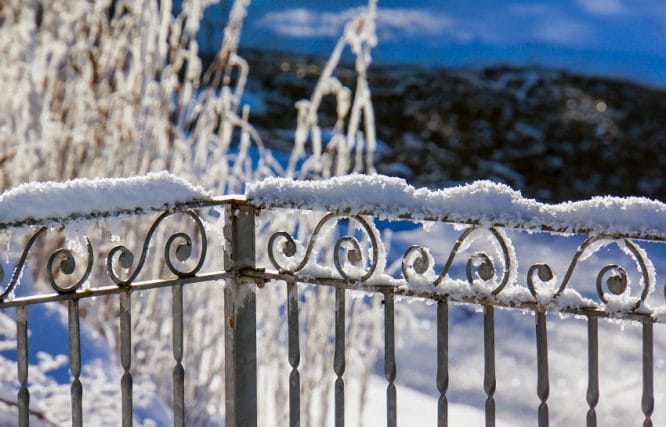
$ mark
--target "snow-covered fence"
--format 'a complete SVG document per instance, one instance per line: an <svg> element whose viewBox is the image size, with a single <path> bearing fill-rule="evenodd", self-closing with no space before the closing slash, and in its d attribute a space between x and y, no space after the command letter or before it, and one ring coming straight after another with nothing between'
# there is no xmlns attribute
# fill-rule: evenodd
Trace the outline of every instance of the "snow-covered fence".
<svg viewBox="0 0 666 427"><path fill-rule="evenodd" d="M19 426L28 425L31 418L50 424L59 424L47 414L29 409L28 306L60 301L67 302L71 384L71 417L73 425L83 425L83 399L81 349L80 300L91 300L108 295L118 295L119 355L121 368L122 422L124 426L133 426L132 373L132 294L148 289L168 287L172 290L173 378L173 417L175 425L184 425L183 314L183 285L224 279L235 275L232 271L217 270L206 273L201 272L207 257L208 241L206 227L213 227L209 221L205 225L198 210L231 207L235 197L217 199L209 197L205 192L167 173L156 173L142 177L123 179L79 179L62 183L34 183L22 185L0 196L0 214L3 219L0 228L9 234L7 251L15 234L28 233L27 242L6 281L4 268L0 264L0 278L4 283L0 296L0 309L16 308L16 358L19 386L17 400ZM156 213L157 217L147 230L137 257L128 247L115 244L108 252L106 258L97 263L100 247L93 247L96 240L87 234L96 228L100 231L100 222L108 222L112 229L120 229L118 220ZM143 273L150 271L155 262L147 262L150 247L157 241L163 244L164 262L169 278L144 281L135 280ZM190 220L195 233L175 232L164 241L158 239L159 232L174 216ZM46 259L45 281L55 293L43 293L37 280L44 266L37 264ZM49 245L48 235L59 235L59 247L44 254ZM106 285L97 283L96 269L106 269ZM110 237L112 243L121 238L113 233ZM235 247L224 252L238 253ZM4 336L12 336L8 331L3 331ZM3 404L13 403L3 398Z"/></svg>
<svg viewBox="0 0 666 427"><path fill-rule="evenodd" d="M437 304L437 355L438 424L447 425L449 370L449 304L473 304L483 310L484 381L486 425L495 425L495 307L535 312L538 414L539 426L548 425L549 357L546 313L551 312L571 313L588 319L588 353L587 426L596 425L596 407L599 400L598 319L607 317L640 323L642 328L642 409L645 425L651 425L654 406L654 351L653 324L665 322L666 306L652 307L649 298L656 285L656 274L651 259L637 241L666 241L665 204L643 199L596 198L589 201L556 205L539 204L500 184L484 182L437 191L413 188L397 178L353 175L314 182L272 178L250 186L244 196L212 197L167 174L131 180L73 181L67 184L34 184L2 196L3 230L28 230L30 235L11 274L3 281L0 310L16 307L16 329L19 425L27 425L31 416L28 363L28 306L60 301L67 302L71 381L71 408L73 425L83 425L79 302L109 295L118 299L118 334L123 426L133 425L133 373L143 367L132 365L132 295L154 288L171 288L173 425L185 425L188 403L185 398L184 332L189 329L183 313L183 289L207 282L224 281L225 366L226 426L257 426L257 305L262 289L281 281L287 284L286 308L289 379L289 425L299 425L301 415L299 289L303 284L335 289L335 307L319 307L335 311L333 371L334 375L334 425L343 425L345 416L346 320L347 294L356 291L381 294L383 298L387 424L397 425L395 302L401 298L422 298ZM513 234L522 231L528 242L533 233L583 234L584 239L561 276L545 262L532 263L521 278ZM454 223L459 234L446 258L438 260L428 247L413 244L396 258L386 243L386 219L424 224ZM111 218L144 216L152 212L156 215L138 252L116 243L100 258L91 236L80 236L88 225ZM46 282L52 291L19 292L31 254L50 233L67 235L46 258ZM609 263L599 270L591 293L576 274L587 258L608 245L616 245L636 266L637 285L621 262ZM147 260L162 252L163 268L153 277ZM178 230L158 239L159 231L173 218ZM297 230L284 228L284 217L299 218ZM76 204L56 203L76 194ZM45 266L32 266L29 270L32 277Z"/></svg>
<svg viewBox="0 0 666 427"><path fill-rule="evenodd" d="M289 283L289 356L293 369L290 380L292 426L298 424L298 332L296 283L336 287L335 353L333 369L337 377L335 385L335 424L344 425L345 317L345 290L354 289L383 294L385 335L384 342L384 366L386 381L387 425L396 425L396 370L394 324L394 300L400 297L416 297L437 301L437 353L438 425L447 425L448 349L448 303L467 303L482 306L484 321L483 348L486 427L495 425L495 307L534 311L536 332L538 419L540 426L548 425L549 374L546 312L558 312L584 316L588 323L588 353L587 426L597 426L596 406L599 400L598 318L613 318L642 323L642 408L645 426L650 425L654 406L653 347L653 323L664 323L665 306L650 307L646 299L655 290L656 274L651 259L635 240L666 241L665 204L647 199L600 197L581 202L546 205L525 198L507 186L490 182L482 182L436 191L414 188L397 178L351 175L314 183L275 178L250 186L247 197L255 208L327 211L301 243L285 231L275 232L267 243L266 249L273 270L250 270L245 274L258 280L279 280ZM435 260L429 249L420 245L409 246L399 260L400 274L390 274L386 251L375 223L380 218L421 222L448 222L458 225L460 234L446 260ZM541 262L530 265L524 279L519 278L516 251L507 230L586 236L562 276L558 277L549 265ZM596 295L576 287L582 283L574 277L578 266L600 249L615 244L635 264L640 278L637 286L631 286L630 276L620 263L610 263L602 267L596 276ZM483 237L491 243L462 261L462 254ZM317 252L324 246L333 247L333 257L318 259ZM465 264L462 280L455 278L452 266L461 261ZM343 235L330 235L336 224Z"/></svg>

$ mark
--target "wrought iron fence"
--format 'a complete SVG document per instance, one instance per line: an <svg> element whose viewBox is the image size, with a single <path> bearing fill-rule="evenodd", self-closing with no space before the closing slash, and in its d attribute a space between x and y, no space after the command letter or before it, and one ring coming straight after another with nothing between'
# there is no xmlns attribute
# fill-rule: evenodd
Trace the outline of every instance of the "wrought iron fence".
<svg viewBox="0 0 666 427"><path fill-rule="evenodd" d="M534 311L535 317L537 368L538 425L549 425L549 357L546 312L572 313L587 318L588 385L587 392L587 426L597 426L596 406L599 400L599 370L598 319L613 317L642 324L642 400L643 426L651 426L654 403L654 351L653 324L664 322L659 310L646 307L645 300L655 285L652 263L636 240L664 241L666 236L635 233L606 235L583 229L569 231L588 236L575 253L560 281L548 264L538 263L530 266L524 281L517 277L516 255L504 224L482 225L473 219L466 222L446 261L436 262L427 248L417 245L408 247L401 259L400 275L386 275L386 252L372 212L351 213L347 207L323 214L320 220L302 230L312 230L302 245L292 234L293 230L273 230L265 241L258 240L255 219L259 214L297 208L291 203L260 204L235 196L194 202L164 209L149 227L138 255L121 244L110 249L102 259L109 282L88 285L98 255L87 236L83 258L64 246L52 252L46 259L46 273L52 292L13 297L30 253L48 233L55 232L67 222L146 213L141 211L83 213L72 218L28 219L19 223L0 225L2 229L30 226L34 230L0 296L0 309L16 308L19 425L28 425L30 394L28 384L28 305L62 301L68 305L72 425L83 425L79 300L105 295L117 295L119 311L119 359L121 367L122 425L132 426L132 294L145 289L170 288L172 293L173 403L174 425L184 425L187 406L184 395L185 373L183 366L183 287L204 282L224 280L226 426L257 426L257 397L256 286L278 281L287 283L286 312L288 329L289 395L289 425L300 425L299 283L335 288L334 362L334 425L344 426L345 404L345 311L347 290L361 290L383 295L384 327L384 372L386 380L386 417L389 427L397 424L395 297L422 298L437 302L437 355L438 425L447 426L449 371L449 305L456 302L482 307L485 409L486 426L495 425L495 307ZM632 293L626 269L620 264L609 264L600 269L596 279L596 298L584 298L572 291L574 272L588 251L618 243L636 263L641 287ZM193 222L196 233L176 232L167 237L162 253L169 278L140 279L154 235L165 219L177 213ZM215 207L224 210L224 247L212 252L214 257L224 256L223 269L208 271L202 268L210 252L206 229L200 217L201 210ZM463 250L480 232L492 240L495 253L475 252L465 261L462 281L451 276ZM511 229L554 231L548 224L526 227L512 225ZM256 260L266 258L267 265L258 265ZM409 215L401 215L399 219L409 221ZM328 255L319 255L325 245Z"/></svg>

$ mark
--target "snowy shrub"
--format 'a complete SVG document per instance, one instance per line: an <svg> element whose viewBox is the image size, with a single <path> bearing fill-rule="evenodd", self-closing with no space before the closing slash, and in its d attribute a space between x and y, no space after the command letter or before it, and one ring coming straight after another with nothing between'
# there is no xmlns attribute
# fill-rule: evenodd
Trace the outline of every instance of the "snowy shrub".
<svg viewBox="0 0 666 427"><path fill-rule="evenodd" d="M0 59L0 111L0 188L4 190L29 181L60 181L80 177L122 177L167 170L216 194L242 192L244 184L269 176L325 177L355 172L372 173L375 144L374 117L366 75L376 41L375 26L376 1L370 0L368 8L347 24L310 99L296 103L294 147L287 165L279 165L251 124L249 107L240 101L250 70L237 50L249 0L235 0L215 61L208 70L203 70L196 39L203 13L215 0L184 0L178 14L172 0L75 0L38 2L7 0L0 3ZM187 373L188 424L197 425L220 422L224 405L223 311L223 294L219 286L208 286L186 294L186 328L206 332L190 334L186 349ZM170 401L170 370L173 363L169 339L171 325L156 321L171 316L169 293L149 292L133 300L133 340L136 382L153 384L166 403ZM322 348L331 348L331 322L317 307L333 307L333 294L327 290L303 289L306 305L301 316L308 333L303 346L303 364L317 368L304 371L302 379L307 425L318 416L323 424L327 412L313 409L313 400L326 401L331 381L323 381L331 364ZM279 316L285 290L279 284L261 289L260 341L269 347L260 353L260 367L285 366L285 327ZM349 344L358 351L349 356L361 361L362 378L374 362L379 333L377 317L357 315L354 306L369 304L360 299L349 305ZM116 350L117 300L97 301L83 313L86 323L104 337L110 348ZM139 220L122 221L121 230L96 230L135 249L143 242L146 225ZM337 120L330 141L323 141L317 116L323 96L335 96ZM354 90L341 85L334 72L346 47L353 53L358 77ZM286 385L268 378L275 401L275 414L263 414L267 419L286 420ZM275 230L294 228L297 220L282 217L261 230L260 241ZM159 277L165 266L156 262L146 276ZM299 231L313 227L313 221L300 219ZM116 241L97 249L104 255ZM44 258L47 253L43 248L37 256ZM100 270L95 277L106 278Z"/></svg>

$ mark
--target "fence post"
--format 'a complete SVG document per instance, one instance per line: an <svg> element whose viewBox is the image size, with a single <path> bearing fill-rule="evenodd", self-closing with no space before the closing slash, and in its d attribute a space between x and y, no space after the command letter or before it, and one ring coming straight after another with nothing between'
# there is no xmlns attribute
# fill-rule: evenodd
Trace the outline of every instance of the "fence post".
<svg viewBox="0 0 666 427"><path fill-rule="evenodd" d="M224 305L225 317L225 426L230 427L255 427L257 423L257 368L256 345L256 284L240 279L240 269L255 266L255 211L251 206L240 204L225 206L225 217L224 236L225 240L224 263L225 270L235 272L234 277L226 280Z"/></svg>

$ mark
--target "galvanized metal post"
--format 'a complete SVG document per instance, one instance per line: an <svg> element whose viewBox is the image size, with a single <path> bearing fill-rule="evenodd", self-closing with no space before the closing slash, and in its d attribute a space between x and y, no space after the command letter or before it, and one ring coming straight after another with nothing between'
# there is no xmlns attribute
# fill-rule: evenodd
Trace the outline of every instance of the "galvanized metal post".
<svg viewBox="0 0 666 427"><path fill-rule="evenodd" d="M224 232L225 242L224 265L226 271L235 272L234 277L225 281L225 392L225 415L227 427L255 427L257 423L257 368L256 345L256 285L242 278L240 273L242 269L255 267L255 212L252 206L238 204L225 207L225 223Z"/></svg>
<svg viewBox="0 0 666 427"><path fill-rule="evenodd" d="M298 285L294 282L287 282L287 311L288 333L288 355L289 363L292 368L289 377L289 426L296 427L300 426L300 374L298 370L300 359L299 324L298 315Z"/></svg>
<svg viewBox="0 0 666 427"><path fill-rule="evenodd" d="M654 341L653 324L652 320L645 320L643 323L643 355L642 359L643 375L642 377L643 383L641 406L644 416L643 427L653 427L652 415L654 410Z"/></svg>
<svg viewBox="0 0 666 427"><path fill-rule="evenodd" d="M590 316L588 319L588 385L586 398L589 408L587 413L586 422L587 427L597 427L596 407L599 400L599 375L598 330L598 318Z"/></svg>
<svg viewBox="0 0 666 427"><path fill-rule="evenodd" d="M70 360L70 368L72 379L70 391L71 395L72 417L72 427L80 427L83 425L82 408L82 384L80 380L81 370L80 330L80 315L78 298L68 301L68 324L69 338Z"/></svg>
<svg viewBox="0 0 666 427"><path fill-rule="evenodd" d="M438 427L448 427L448 400L446 395L449 384L448 354L449 350L448 342L449 328L448 302L440 300L437 303L437 364L436 383L440 396L438 402Z"/></svg>
<svg viewBox="0 0 666 427"><path fill-rule="evenodd" d="M396 388L394 383L396 375L395 340L394 324L395 324L394 317L395 313L394 306L394 294L390 291L384 293L384 312L385 316L384 321L385 330L384 369L385 377L388 382L386 394L387 404L387 427L396 427L397 423L397 403Z"/></svg>
<svg viewBox="0 0 666 427"><path fill-rule="evenodd" d="M540 401L538 409L538 427L549 427L549 410L547 402L549 394L549 374L548 355L547 332L546 313L542 310L536 311L536 333L537 355L537 395Z"/></svg>
<svg viewBox="0 0 666 427"><path fill-rule="evenodd" d="M485 404L485 427L495 427L495 401L494 396L496 389L495 360L494 315L494 307L491 305L484 305L484 390L487 396Z"/></svg>
<svg viewBox="0 0 666 427"><path fill-rule="evenodd" d="M120 306L119 316L120 318L120 358L123 374L121 378L122 427L132 427L133 423L133 378L131 372L132 353L131 336L131 298L130 289L123 289L119 296Z"/></svg>
<svg viewBox="0 0 666 427"><path fill-rule="evenodd" d="M334 417L335 427L344 427L344 420L345 386L343 377L346 365L345 354L345 336L346 332L345 321L346 314L345 289L341 288L336 288L335 292L335 331L334 370L336 377L334 388Z"/></svg>
<svg viewBox="0 0 666 427"><path fill-rule="evenodd" d="M18 401L18 425L21 427L29 427L29 406L30 394L28 388L28 337L27 314L27 305L18 305L16 313L17 337L17 358L18 378L20 385L17 397Z"/></svg>
<svg viewBox="0 0 666 427"><path fill-rule="evenodd" d="M172 287L172 343L175 365L172 372L173 384L173 405L174 427L185 427L185 406L184 391L185 371L182 363L184 350L183 329L183 289L182 285L176 285Z"/></svg>

